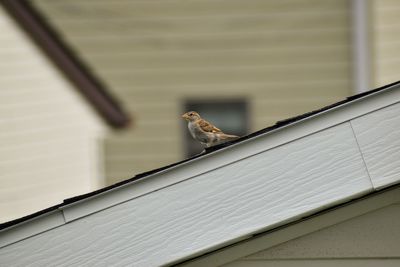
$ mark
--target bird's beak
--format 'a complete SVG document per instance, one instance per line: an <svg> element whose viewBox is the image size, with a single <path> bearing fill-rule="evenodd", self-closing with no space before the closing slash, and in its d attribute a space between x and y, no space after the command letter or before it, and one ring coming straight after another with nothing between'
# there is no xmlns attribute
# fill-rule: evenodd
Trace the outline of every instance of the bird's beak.
<svg viewBox="0 0 400 267"><path fill-rule="evenodd" d="M182 119L183 118L186 120L188 120L188 115L186 113L182 115Z"/></svg>

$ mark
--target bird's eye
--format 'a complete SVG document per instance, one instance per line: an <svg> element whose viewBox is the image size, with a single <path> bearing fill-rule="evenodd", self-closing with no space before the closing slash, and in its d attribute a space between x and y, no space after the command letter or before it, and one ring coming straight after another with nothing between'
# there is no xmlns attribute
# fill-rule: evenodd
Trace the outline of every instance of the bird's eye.
<svg viewBox="0 0 400 267"><path fill-rule="evenodd" d="M193 113L190 113L189 116L193 116Z"/></svg>

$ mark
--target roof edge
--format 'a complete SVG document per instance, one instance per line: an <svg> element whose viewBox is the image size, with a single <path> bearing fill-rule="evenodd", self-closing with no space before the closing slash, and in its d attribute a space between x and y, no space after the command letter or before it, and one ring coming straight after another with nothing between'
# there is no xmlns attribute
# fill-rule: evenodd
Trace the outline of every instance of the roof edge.
<svg viewBox="0 0 400 267"><path fill-rule="evenodd" d="M300 119L283 124L274 125L239 139L235 142L213 148L208 152L170 165L137 175L132 178L104 188L82 195L67 199L62 203L52 207L52 210L58 209L62 211L66 222L77 219L140 196L191 178L201 174L232 163L236 161L268 150L321 130L331 127L393 104L400 102L400 81L359 95L359 97L351 97L339 105L335 104L316 112L306 113L308 116L298 116ZM33 220L49 212L49 208L24 217L0 224L0 230L4 231L20 224L23 226L25 222ZM371 99L372 94L376 96Z"/></svg>
<svg viewBox="0 0 400 267"><path fill-rule="evenodd" d="M129 116L122 108L111 94L107 90L105 85L97 79L94 75L78 58L75 54L62 40L55 30L48 24L44 18L28 0L2 0L0 3L34 42L50 60L95 108L98 114L111 126L116 128L120 128L128 126L130 122Z"/></svg>
<svg viewBox="0 0 400 267"><path fill-rule="evenodd" d="M343 100L314 111L308 112L304 114L276 122L275 124L242 137L239 138L233 141L230 141L214 146L205 149L205 153L201 153L194 156L175 163L145 172L137 174L133 177L122 181L101 189L85 194L69 198L64 200L64 204L70 204L92 196L96 194L102 193L108 190L120 187L143 178L166 171L178 166L189 162L213 153L242 143L249 139L262 136L266 134L270 134L276 130L281 129L287 126L291 126L304 120L312 118L323 113L331 111L337 108L340 108L351 102L361 100L389 89L394 89L394 87L398 86L400 91L400 81L397 81L390 84L355 95L350 96ZM388 100L389 103L392 100Z"/></svg>

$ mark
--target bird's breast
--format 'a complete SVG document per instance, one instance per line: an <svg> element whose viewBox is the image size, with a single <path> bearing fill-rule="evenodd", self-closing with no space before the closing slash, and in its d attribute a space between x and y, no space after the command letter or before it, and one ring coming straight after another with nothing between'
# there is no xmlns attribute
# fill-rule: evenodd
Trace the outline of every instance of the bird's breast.
<svg viewBox="0 0 400 267"><path fill-rule="evenodd" d="M200 128L197 124L190 122L189 121L188 126L189 131L193 138L201 142L205 143L209 140L208 139L207 133L206 133L202 130Z"/></svg>

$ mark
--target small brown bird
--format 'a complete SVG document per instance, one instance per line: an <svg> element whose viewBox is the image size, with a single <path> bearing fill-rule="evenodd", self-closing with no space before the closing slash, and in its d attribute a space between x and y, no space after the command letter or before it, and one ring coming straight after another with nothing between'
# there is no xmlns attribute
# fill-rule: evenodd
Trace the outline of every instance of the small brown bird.
<svg viewBox="0 0 400 267"><path fill-rule="evenodd" d="M195 139L207 147L209 147L239 138L238 136L225 134L221 130L205 120L201 118L199 114L195 111L191 111L181 115L188 123L188 128L191 135Z"/></svg>

